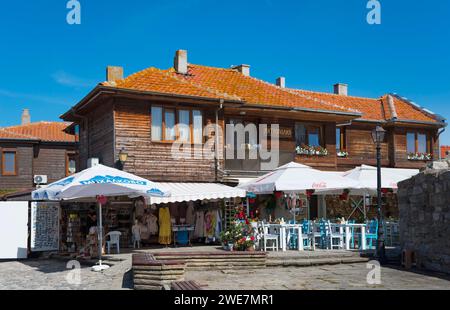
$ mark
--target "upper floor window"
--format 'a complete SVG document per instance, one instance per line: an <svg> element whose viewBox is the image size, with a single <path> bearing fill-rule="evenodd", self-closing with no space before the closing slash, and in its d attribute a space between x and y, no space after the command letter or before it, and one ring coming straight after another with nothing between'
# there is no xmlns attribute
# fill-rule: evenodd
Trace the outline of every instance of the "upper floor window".
<svg viewBox="0 0 450 310"><path fill-rule="evenodd" d="M408 132L407 135L407 152L410 153L420 153L422 154L427 153L431 153L431 148L430 141L425 133L413 132Z"/></svg>
<svg viewBox="0 0 450 310"><path fill-rule="evenodd" d="M2 159L2 175L7 176L13 176L17 175L17 155L15 150L11 150L5 149L2 152L1 161Z"/></svg>
<svg viewBox="0 0 450 310"><path fill-rule="evenodd" d="M68 176L76 173L76 154L74 153L68 153L66 156L66 176Z"/></svg>
<svg viewBox="0 0 450 310"><path fill-rule="evenodd" d="M185 108L181 108L177 109L173 108L166 108L158 106L152 106L151 110L152 120L151 131L152 141L167 142L173 142L176 140L200 144L203 142L203 118L202 113L200 110Z"/></svg>
<svg viewBox="0 0 450 310"><path fill-rule="evenodd" d="M345 151L346 149L346 129L343 127L337 127L336 130L336 150L339 151Z"/></svg>
<svg viewBox="0 0 450 310"><path fill-rule="evenodd" d="M322 141L321 136L321 127L319 126L311 126L300 123L296 123L295 126L295 132L296 142L297 146L305 145L312 146L321 146Z"/></svg>

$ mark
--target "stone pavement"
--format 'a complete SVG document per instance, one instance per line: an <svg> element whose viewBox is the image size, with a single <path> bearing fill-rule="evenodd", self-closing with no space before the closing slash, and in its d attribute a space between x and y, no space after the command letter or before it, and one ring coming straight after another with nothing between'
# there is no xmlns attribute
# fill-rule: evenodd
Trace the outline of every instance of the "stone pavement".
<svg viewBox="0 0 450 310"><path fill-rule="evenodd" d="M126 289L132 287L132 281L131 274L126 272L130 269L130 261L119 262L108 270L101 273L92 272L88 266L81 266L79 279L81 280L80 285L72 284L65 279L69 275L72 280L76 278L71 270L66 268L67 262L59 260L36 260L16 261L0 262L0 290L8 289L13 290L90 290L107 290Z"/></svg>
<svg viewBox="0 0 450 310"><path fill-rule="evenodd" d="M404 289L408 290L421 289L431 290L440 289L450 290L450 276L445 277L437 274L425 275L393 268L382 268L381 273L381 285L369 285L366 280L369 269L366 269L366 263L359 263L357 264L348 264L324 266L318 266L298 268L294 267L280 268L268 268L261 270L212 271L188 271L186 275L186 280L195 280L201 285L206 285L205 289L222 290L233 290L237 289L248 290L264 290L268 289L279 290L287 289L290 290L321 290L354 289L360 290L371 289Z"/></svg>
<svg viewBox="0 0 450 310"><path fill-rule="evenodd" d="M450 289L450 276L433 273L422 274L410 271L405 271L395 267L381 269L381 285L368 285L366 279L368 270L365 263L353 263L355 264L325 265L321 266L303 267L268 268L257 270L197 271L187 271L186 279L196 281L207 289L250 289L305 289L309 290L322 289ZM109 256L107 262L112 263L112 267L102 273L92 272L88 266L82 266L80 273L81 279L81 285L74 285L67 282L66 277L74 272L66 268L67 261L51 259L0 262L0 289L19 289L96 290L127 289L132 288L131 265L131 252ZM286 252L286 256L304 256L308 257L312 255L322 257L330 255L329 251L318 251L314 253ZM182 251L182 249L161 248L149 252L168 251ZM284 254L278 253L269 254L273 258L277 259ZM211 246L194 250L210 250ZM149 250L139 250L145 253Z"/></svg>

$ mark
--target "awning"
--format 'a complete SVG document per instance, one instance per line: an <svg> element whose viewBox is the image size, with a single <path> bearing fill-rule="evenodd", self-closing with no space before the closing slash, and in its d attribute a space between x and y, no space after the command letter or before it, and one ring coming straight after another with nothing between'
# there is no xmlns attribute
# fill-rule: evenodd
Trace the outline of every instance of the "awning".
<svg viewBox="0 0 450 310"><path fill-rule="evenodd" d="M170 197L151 197L150 202L154 204L194 201L199 200L207 200L242 197L246 197L246 191L241 189L227 186L222 184L210 183L156 183L166 190L170 191L171 195Z"/></svg>

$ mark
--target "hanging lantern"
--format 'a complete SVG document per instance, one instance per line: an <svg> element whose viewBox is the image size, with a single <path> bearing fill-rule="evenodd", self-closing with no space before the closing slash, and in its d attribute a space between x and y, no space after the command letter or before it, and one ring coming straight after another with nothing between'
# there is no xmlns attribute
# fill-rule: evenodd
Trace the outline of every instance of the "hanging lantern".
<svg viewBox="0 0 450 310"><path fill-rule="evenodd" d="M278 200L279 199L283 197L283 193L278 191L275 192L275 196Z"/></svg>
<svg viewBox="0 0 450 310"><path fill-rule="evenodd" d="M308 198L309 200L313 194L314 194L315 190L306 190L306 194Z"/></svg>
<svg viewBox="0 0 450 310"><path fill-rule="evenodd" d="M381 191L383 195L384 193L384 195L388 193L389 191L390 190L386 188L382 188Z"/></svg>
<svg viewBox="0 0 450 310"><path fill-rule="evenodd" d="M103 205L105 205L107 202L107 197L102 195L98 195L100 196L97 196L97 202Z"/></svg>

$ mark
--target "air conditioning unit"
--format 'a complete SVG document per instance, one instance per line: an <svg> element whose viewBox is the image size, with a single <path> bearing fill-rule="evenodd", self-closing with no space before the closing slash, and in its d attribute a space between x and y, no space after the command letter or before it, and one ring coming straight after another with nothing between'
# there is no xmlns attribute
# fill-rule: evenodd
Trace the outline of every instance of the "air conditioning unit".
<svg viewBox="0 0 450 310"><path fill-rule="evenodd" d="M99 158L89 158L87 163L87 167L90 168L95 167L93 166L97 166L101 163L100 162Z"/></svg>
<svg viewBox="0 0 450 310"><path fill-rule="evenodd" d="M34 183L39 185L43 184L47 184L48 180L47 175L35 175L34 178Z"/></svg>

